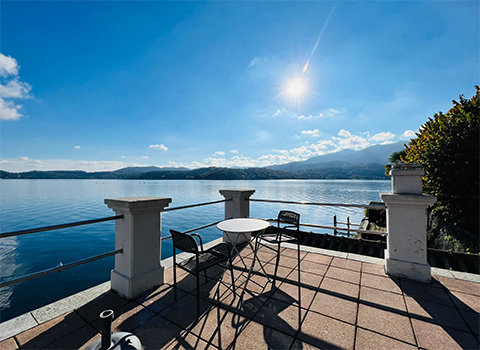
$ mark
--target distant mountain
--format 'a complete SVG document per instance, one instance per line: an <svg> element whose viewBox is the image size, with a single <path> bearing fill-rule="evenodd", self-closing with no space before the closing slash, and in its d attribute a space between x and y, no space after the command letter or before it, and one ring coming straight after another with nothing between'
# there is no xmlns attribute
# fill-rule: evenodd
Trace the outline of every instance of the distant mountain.
<svg viewBox="0 0 480 350"><path fill-rule="evenodd" d="M326 168L309 169L290 172L275 170L264 168L247 168L243 169L235 168L220 168L214 167L185 170L174 168L176 170L158 170L143 172L136 172L127 170L121 171L99 172L71 171L33 171L18 173L12 173L4 171L0 171L0 179L117 179L150 180L189 179L195 180L199 179L208 180L231 180L242 179L246 180L267 179L386 179L383 166L381 164L371 163L372 164L330 166ZM163 168L152 167L156 169L161 169Z"/></svg>
<svg viewBox="0 0 480 350"><path fill-rule="evenodd" d="M137 174L149 172L154 171L178 171L189 170L188 168L180 167L177 168L173 167L164 167L150 166L146 166L144 167L141 166L137 167L127 167L119 169L112 172L119 174Z"/></svg>
<svg viewBox="0 0 480 350"><path fill-rule="evenodd" d="M369 147L359 151L347 149L334 153L313 157L301 162L294 162L280 165L270 166L268 169L284 171L295 171L313 169L321 169L343 167L362 164L370 164L375 163L382 166L388 163L389 156L394 152L403 150L405 142L401 141L396 143L385 145L377 145Z"/></svg>

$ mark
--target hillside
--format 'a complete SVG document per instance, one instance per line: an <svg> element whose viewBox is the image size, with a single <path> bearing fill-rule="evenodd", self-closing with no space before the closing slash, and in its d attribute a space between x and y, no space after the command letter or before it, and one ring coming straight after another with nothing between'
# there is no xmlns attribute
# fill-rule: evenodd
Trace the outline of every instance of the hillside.
<svg viewBox="0 0 480 350"><path fill-rule="evenodd" d="M404 142L402 141L393 144L372 146L359 151L347 149L334 153L313 157L301 162L294 162L280 165L270 166L268 169L284 171L294 171L312 169L321 169L342 167L355 165L376 163L382 165L382 166L388 163L388 158L393 152L402 150L404 147Z"/></svg>

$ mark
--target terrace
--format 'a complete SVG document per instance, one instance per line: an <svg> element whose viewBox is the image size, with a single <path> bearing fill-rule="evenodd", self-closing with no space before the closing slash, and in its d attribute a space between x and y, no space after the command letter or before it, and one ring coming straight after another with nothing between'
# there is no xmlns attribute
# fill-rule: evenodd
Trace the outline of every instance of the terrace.
<svg viewBox="0 0 480 350"><path fill-rule="evenodd" d="M195 276L180 273L178 299L173 298L172 259L158 260L158 252L147 262L134 253L139 244L138 227L142 230L146 245L152 238L160 241L158 203L163 209L169 200L155 200L155 216L146 210L153 200L105 200L119 214L118 206L122 206L124 219L117 219L116 237L116 261L111 281L0 324L0 349L83 349L100 337L99 312L108 309L114 310L113 332L131 332L138 336L146 349L313 349L320 348L363 349L479 349L480 279L478 275L427 267L425 240L425 208L433 199L421 194L413 194L394 178L393 194L381 194L388 207L387 248L384 259L306 246L302 246L301 259L300 298L298 292L296 245L285 244L282 248L278 278L275 288L264 275L248 273L239 263L240 257L235 257L236 294L232 293L229 272L219 268L210 270L208 282L201 278L201 317L196 319ZM249 217L248 199L254 191L221 191L225 198L225 217ZM269 276L273 275L275 255L263 248L257 253ZM137 272L147 265L149 270L139 273L160 276L162 284L152 278L149 285L139 281ZM420 239L424 249L411 250L413 238ZM254 257L249 249L243 249L240 254L248 262ZM398 202L405 206L400 211L403 220L395 221ZM415 186L415 179L407 177L407 185ZM407 236L411 245L405 245L400 238ZM411 169L402 171L402 176L411 176ZM127 283L118 276L128 276ZM152 270L152 261L158 262ZM407 222L409 227L402 226L402 222Z"/></svg>

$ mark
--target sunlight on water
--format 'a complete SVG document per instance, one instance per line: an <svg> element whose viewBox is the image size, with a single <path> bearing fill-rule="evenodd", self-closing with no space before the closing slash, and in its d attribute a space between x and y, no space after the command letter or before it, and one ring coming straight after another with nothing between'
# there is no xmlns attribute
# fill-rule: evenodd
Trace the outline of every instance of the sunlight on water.
<svg viewBox="0 0 480 350"><path fill-rule="evenodd" d="M268 180L246 181L169 180L165 181L103 180L0 180L0 232L6 232L110 216L115 213L104 204L104 199L111 198L142 196L168 197L173 199L169 208L224 199L219 193L219 189L256 189L252 198L290 201L367 204L371 201L379 201L379 192L390 192L390 181L316 180ZM109 251L114 250L114 221L10 238L0 240L0 280L6 280L57 266L61 262L65 264ZM108 280L114 263L114 257L107 258L29 281L7 288L0 289L0 320L6 320ZM289 209L301 213L301 223L332 225L334 214L342 222L350 215L351 222L359 223L364 214L362 209L309 206L252 202L249 213L252 217L275 218L281 209ZM170 212L162 214L162 236L168 236L170 229L186 230L224 219L224 203ZM221 237L221 233L215 226L200 232L205 242ZM172 255L171 240L162 243L162 259Z"/></svg>

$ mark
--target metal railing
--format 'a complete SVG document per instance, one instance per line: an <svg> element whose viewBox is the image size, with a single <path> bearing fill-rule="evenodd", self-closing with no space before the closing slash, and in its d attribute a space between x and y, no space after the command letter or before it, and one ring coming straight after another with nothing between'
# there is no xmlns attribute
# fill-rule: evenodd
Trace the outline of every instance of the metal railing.
<svg viewBox="0 0 480 350"><path fill-rule="evenodd" d="M161 211L163 212L167 212L174 211L178 210L191 208L196 207L209 205L214 204L221 203L233 200L234 199L231 198L222 200L215 201L202 203L190 205L183 206L171 208L167 208Z"/></svg>
<svg viewBox="0 0 480 350"><path fill-rule="evenodd" d="M282 204L308 205L317 206L344 207L350 208L373 209L384 209L387 207L385 205L377 204L371 204L367 205L359 204L328 203L310 202L287 201L281 200L257 199L251 199L251 198L247 201L254 202L279 203ZM300 226L320 228L333 230L336 236L336 231L347 231L348 237L350 232L374 234L382 236L388 235L388 232L374 231L357 229L349 228L351 227L344 228L336 226L319 225L304 223L300 223ZM267 219L267 221L276 221L276 219ZM360 225L349 223L348 219L348 223L351 225ZM336 222L342 224L348 224L341 222ZM334 220L334 224L336 221L336 216Z"/></svg>
<svg viewBox="0 0 480 350"><path fill-rule="evenodd" d="M123 252L122 248L116 250L80 260L66 264L60 264L56 267L37 272L17 278L11 279L5 282L0 282L0 288L9 286L57 272L63 271L63 270L108 257ZM3 238L12 237L35 233L56 230L66 228L86 225L115 220L123 219L124 215L116 215L116 216L87 220L57 225L43 227L31 229L15 231L0 234L0 239Z"/></svg>

